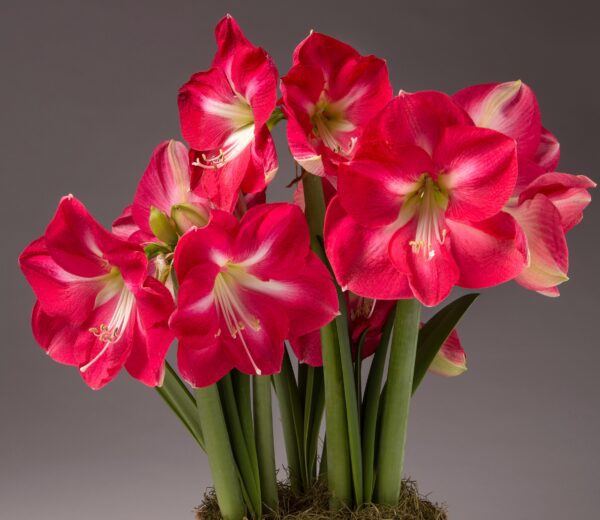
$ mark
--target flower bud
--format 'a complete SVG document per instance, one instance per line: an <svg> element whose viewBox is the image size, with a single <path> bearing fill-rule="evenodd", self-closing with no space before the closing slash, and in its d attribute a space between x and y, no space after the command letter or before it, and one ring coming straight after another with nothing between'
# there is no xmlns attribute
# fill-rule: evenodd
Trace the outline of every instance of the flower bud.
<svg viewBox="0 0 600 520"><path fill-rule="evenodd" d="M467 370L466 361L466 355L457 333L454 329L445 341L435 357L429 368L430 371L443 376L450 377L461 375Z"/></svg>
<svg viewBox="0 0 600 520"><path fill-rule="evenodd" d="M207 225L209 220L209 215L203 209L193 205L192 204L182 203L173 206L171 210L171 217L176 226L177 230L180 234L183 234L192 227L203 227Z"/></svg>
<svg viewBox="0 0 600 520"><path fill-rule="evenodd" d="M160 240L166 244L173 245L177 244L178 237L174 223L167 215L155 207L152 207L150 212L149 225L154 235Z"/></svg>

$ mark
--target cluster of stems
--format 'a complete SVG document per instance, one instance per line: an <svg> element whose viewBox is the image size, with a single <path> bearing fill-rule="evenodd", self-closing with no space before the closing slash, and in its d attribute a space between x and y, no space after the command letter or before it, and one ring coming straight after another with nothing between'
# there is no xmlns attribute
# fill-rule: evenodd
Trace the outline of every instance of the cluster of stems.
<svg viewBox="0 0 600 520"><path fill-rule="evenodd" d="M420 330L420 303L415 299L399 300L384 327L380 343L373 356L366 381L363 386L361 349L367 330L362 336L354 356L350 338L348 312L342 290L338 287L340 314L320 330L323 367L313 367L299 363L295 370L289 355L285 349L281 372L272 376L246 375L234 370L216 384L190 392L168 364L164 382L158 391L208 456L215 491L223 519L239 520L245 517L261 518L265 513L278 511L277 477L273 435L272 387L276 394L280 410L290 484L295 493L307 492L320 477L327 480L332 510L370 502L391 505L398 503L401 487L410 400L441 345L461 316L477 295L464 296L441 310ZM302 180L312 248L328 266L322 240L325 205L321 179L303 172ZM325 416L325 434L320 430Z"/></svg>

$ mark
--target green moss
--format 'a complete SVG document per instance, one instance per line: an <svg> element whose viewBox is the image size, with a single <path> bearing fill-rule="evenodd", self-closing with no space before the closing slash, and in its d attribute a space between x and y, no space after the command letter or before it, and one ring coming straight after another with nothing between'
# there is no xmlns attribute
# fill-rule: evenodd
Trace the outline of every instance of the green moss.
<svg viewBox="0 0 600 520"><path fill-rule="evenodd" d="M334 512L328 510L329 497L324 483L319 483L312 489L306 493L298 496L293 493L287 483L279 483L280 510L277 514L269 513L264 515L264 519L275 520L319 520L332 519L345 520L349 519L356 520L366 519L371 520L381 519L412 520L447 520L447 516L444 508L431 502L427 498L420 495L414 482L405 480L403 484L402 491L399 503L395 507L366 504L355 510L344 509ZM198 520L219 520L220 516L213 489L207 491L203 501L196 512Z"/></svg>

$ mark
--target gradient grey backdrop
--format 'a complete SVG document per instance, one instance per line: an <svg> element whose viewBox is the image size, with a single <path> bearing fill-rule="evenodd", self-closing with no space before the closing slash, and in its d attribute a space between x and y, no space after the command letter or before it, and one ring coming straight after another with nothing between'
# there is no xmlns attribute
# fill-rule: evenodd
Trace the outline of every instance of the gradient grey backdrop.
<svg viewBox="0 0 600 520"><path fill-rule="evenodd" d="M35 345L28 326L33 296L17 268L17 253L43 231L62 195L72 192L107 226L129 201L154 146L161 140L179 135L176 91L192 72L208 67L214 50L213 25L229 10L254 42L270 50L282 74L289 68L292 48L312 29L331 34L366 52L387 58L395 90L440 89L451 93L469 84L522 78L536 90L547 126L559 136L563 150L562 171L585 173L598 180L599 120L598 13L589 2L376 1L350 2L302 1L248 2L158 1L84 2L2 0L0 13L1 71L0 93L1 119L2 341L0 363L0 518L14 520L43 518L66 520L187 519L210 481L206 460L153 391L123 376L99 393L87 389L74 369L55 364ZM451 520L476 520L597 518L598 505L600 420L598 416L599 322L598 232L600 205L597 200L580 226L570 233L572 281L563 286L561 299L547 299L512 284L486 291L459 330L469 354L469 373L454 381L429 376L414 401L406 469L424 491L449 504ZM291 194L283 187L293 175L281 128L276 128L282 161L271 199L285 200Z"/></svg>

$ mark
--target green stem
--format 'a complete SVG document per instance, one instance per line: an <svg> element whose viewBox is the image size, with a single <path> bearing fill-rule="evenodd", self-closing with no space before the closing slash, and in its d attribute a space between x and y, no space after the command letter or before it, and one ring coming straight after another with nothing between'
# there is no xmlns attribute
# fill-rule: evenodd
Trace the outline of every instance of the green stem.
<svg viewBox="0 0 600 520"><path fill-rule="evenodd" d="M257 450L255 442L253 418L252 413L251 380L249 375L248 375L235 370L231 372L232 382L241 424L246 445L253 469L255 470L255 478L256 482L260 482L257 454Z"/></svg>
<svg viewBox="0 0 600 520"><path fill-rule="evenodd" d="M362 425L364 488L364 498L367 503L372 502L374 486L376 437L377 437L377 423L380 406L381 389L391 334L396 313L391 312L384 326L381 339L373 357L365 389L362 416Z"/></svg>
<svg viewBox="0 0 600 520"><path fill-rule="evenodd" d="M318 446L318 440L324 409L323 373L322 368L316 367L306 366L306 379L304 405L304 448L306 472L308 479L308 487L310 488L314 483L316 479L316 466Z"/></svg>
<svg viewBox="0 0 600 520"><path fill-rule="evenodd" d="M256 475L258 475L258 468L254 467L253 462L248 450L233 387L231 373L221 379L218 383L218 387L222 402L223 411L231 441L234 456L238 466L242 479L243 485L250 499L249 508L251 509L251 513L255 513L260 516L261 508L260 486Z"/></svg>
<svg viewBox="0 0 600 520"><path fill-rule="evenodd" d="M393 335L388 371L386 396L383 403L381 430L377 461L378 472L375 484L375 498L378 504L396 505L400 495L408 420L419 328L420 304L415 298L407 300L399 300L396 307Z"/></svg>
<svg viewBox="0 0 600 520"><path fill-rule="evenodd" d="M350 507L352 500L352 489L350 455L347 430L346 407L342 405L345 403L344 384L335 323L332 322L321 329L321 338L323 362L325 397L325 409L327 436L327 469L328 487L331 494L330 505L332 509L336 510L345 505Z"/></svg>
<svg viewBox="0 0 600 520"><path fill-rule="evenodd" d="M222 517L226 520L242 520L246 513L235 460L233 454L218 391L216 384L208 387L196 389L196 401L198 413L204 436L205 444L211 470L214 487Z"/></svg>
<svg viewBox="0 0 600 520"><path fill-rule="evenodd" d="M155 387L158 393L172 410L178 417L203 450L205 450L204 440L201 428L198 419L195 399L167 361L165 364L165 375L163 383L160 387Z"/></svg>
<svg viewBox="0 0 600 520"><path fill-rule="evenodd" d="M271 385L269 376L252 376L253 388L253 402L255 437L255 444L257 448L261 490L263 504L272 512L276 513L278 509L278 499L273 430Z"/></svg>

